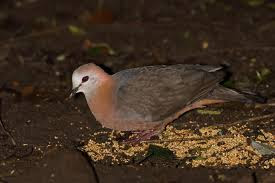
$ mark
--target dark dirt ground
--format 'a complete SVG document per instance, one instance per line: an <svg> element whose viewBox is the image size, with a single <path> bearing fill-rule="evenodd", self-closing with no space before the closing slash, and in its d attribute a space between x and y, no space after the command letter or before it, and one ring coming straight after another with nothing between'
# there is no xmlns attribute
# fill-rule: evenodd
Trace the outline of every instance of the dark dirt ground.
<svg viewBox="0 0 275 183"><path fill-rule="evenodd" d="M254 7L244 1L236 2L202 0L130 1L123 0L117 1L107 0L103 1L45 0L2 0L0 4L0 78L1 116L3 124L14 140L14 145L4 129L0 129L0 182L146 182L275 182L274 167L268 170L237 167L231 169L221 168L185 168L167 167L157 164L144 166L132 165L115 166L90 162L86 155L76 149L87 142L92 133L101 128L89 111L84 97L80 95L71 101L67 100L71 86L71 73L78 66L92 61L103 66L112 72L132 67L156 64L193 63L208 64L227 64L232 75L230 79L236 87L257 92L271 99L275 97L275 11L268 2ZM193 111L174 122L178 125L191 120L198 121L202 124L207 121L228 123L250 117L275 113L274 107L270 106L255 108L237 104L220 105L224 112L217 116L202 116ZM94 50L88 53L83 47L87 46L87 39L92 43L106 43L117 53L111 56L104 51ZM266 68L272 73L260 80L256 72ZM66 29L70 24L85 30L83 34L78 30L73 33ZM275 134L274 123L262 128ZM253 123L256 130L261 124L260 120Z"/></svg>

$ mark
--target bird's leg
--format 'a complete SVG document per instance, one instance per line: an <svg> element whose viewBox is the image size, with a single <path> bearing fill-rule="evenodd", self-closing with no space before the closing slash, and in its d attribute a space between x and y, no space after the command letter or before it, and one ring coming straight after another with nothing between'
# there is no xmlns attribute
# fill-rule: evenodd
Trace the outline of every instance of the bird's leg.
<svg viewBox="0 0 275 183"><path fill-rule="evenodd" d="M138 130L134 131L131 131L132 134L140 134L145 132L145 130Z"/></svg>
<svg viewBox="0 0 275 183"><path fill-rule="evenodd" d="M125 141L123 142L131 144L136 144L142 141L150 140L150 138L159 134L165 129L166 125L167 124L163 123L161 124L156 126L155 128L147 130L141 131L137 133L138 132L135 132L136 136Z"/></svg>
<svg viewBox="0 0 275 183"><path fill-rule="evenodd" d="M133 133L137 135L136 136L127 140L124 141L125 143L134 144L140 143L142 141L150 140L150 138L161 133L169 123L173 121L174 120L168 120L168 121L161 123L160 124L156 126L152 129L141 131L136 131ZM184 108L182 112L183 113L191 110L196 108L200 108L205 107L199 103L195 104L190 105ZM176 114L175 118L179 117L177 116L179 114Z"/></svg>
<svg viewBox="0 0 275 183"><path fill-rule="evenodd" d="M137 135L136 136L125 141L124 142L131 144L136 144L142 141L150 140L151 137L157 135L163 131L167 125L175 119L177 118L184 113L198 108L203 108L207 105L219 103L223 103L226 101L222 100L204 99L205 100L200 100L189 105L183 108L180 112L175 114L175 116L166 121L163 122L156 126L152 129L150 129L142 131L136 131L133 133Z"/></svg>

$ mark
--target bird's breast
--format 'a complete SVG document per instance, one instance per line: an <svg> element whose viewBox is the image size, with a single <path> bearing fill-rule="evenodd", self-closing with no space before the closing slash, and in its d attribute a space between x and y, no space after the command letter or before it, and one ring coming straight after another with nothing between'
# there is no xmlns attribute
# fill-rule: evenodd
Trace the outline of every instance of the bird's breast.
<svg viewBox="0 0 275 183"><path fill-rule="evenodd" d="M110 126L109 122L110 123L112 124L114 120L116 117L115 113L116 109L115 106L114 89L113 84L110 82L106 82L99 86L92 96L90 96L86 97L88 104L90 109L97 121L101 123L103 126L107 127L107 125Z"/></svg>

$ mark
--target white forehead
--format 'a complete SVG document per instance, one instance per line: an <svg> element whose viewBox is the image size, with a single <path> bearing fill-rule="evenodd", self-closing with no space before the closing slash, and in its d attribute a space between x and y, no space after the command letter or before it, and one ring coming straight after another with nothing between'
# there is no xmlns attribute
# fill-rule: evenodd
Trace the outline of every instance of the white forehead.
<svg viewBox="0 0 275 183"><path fill-rule="evenodd" d="M88 63L90 64L86 64L78 67L73 73L73 79L75 78L77 80L82 79L82 77L89 75L91 75L92 74L94 69L95 69L95 65L92 63Z"/></svg>
<svg viewBox="0 0 275 183"><path fill-rule="evenodd" d="M72 78L72 82L75 83L81 83L83 76L84 78L84 73L80 73L76 71L78 70L75 70L73 73Z"/></svg>
<svg viewBox="0 0 275 183"><path fill-rule="evenodd" d="M90 64L86 64L79 67L73 72L72 79L73 84L76 85L80 84L82 82L82 78L86 76L89 76L90 80L94 80L99 78L101 71L101 69L99 67L92 63L88 63Z"/></svg>
<svg viewBox="0 0 275 183"><path fill-rule="evenodd" d="M74 86L78 85L82 82L82 78L88 75L89 74L88 70L89 72L89 65L87 64L85 65L83 65L79 67L73 72L72 77L72 82Z"/></svg>

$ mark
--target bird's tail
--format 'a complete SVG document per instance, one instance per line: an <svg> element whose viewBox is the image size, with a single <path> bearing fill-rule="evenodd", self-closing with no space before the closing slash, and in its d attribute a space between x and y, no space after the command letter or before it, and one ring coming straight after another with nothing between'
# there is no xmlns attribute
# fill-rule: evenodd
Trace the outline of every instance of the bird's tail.
<svg viewBox="0 0 275 183"><path fill-rule="evenodd" d="M266 99L254 93L240 91L236 91L222 86L219 86L216 88L211 92L209 97L215 99L227 101L236 101L246 103L265 103L266 101Z"/></svg>

